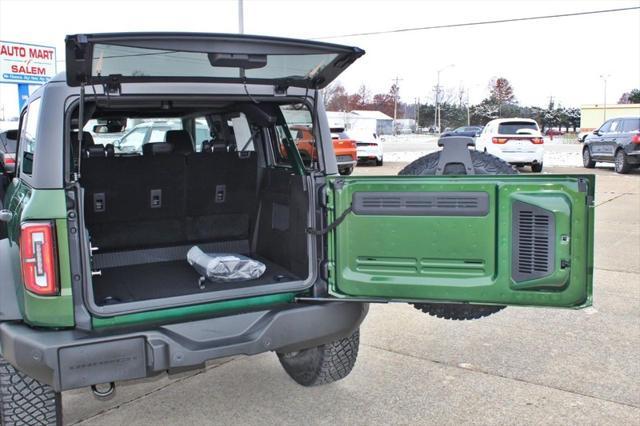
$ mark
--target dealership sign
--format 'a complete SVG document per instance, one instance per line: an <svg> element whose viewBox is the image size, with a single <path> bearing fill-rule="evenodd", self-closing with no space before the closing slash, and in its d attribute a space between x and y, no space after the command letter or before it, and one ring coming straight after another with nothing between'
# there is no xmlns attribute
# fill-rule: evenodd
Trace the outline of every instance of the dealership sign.
<svg viewBox="0 0 640 426"><path fill-rule="evenodd" d="M12 42L0 41L0 83L44 84L56 74L56 53L54 47L29 44Z"/></svg>

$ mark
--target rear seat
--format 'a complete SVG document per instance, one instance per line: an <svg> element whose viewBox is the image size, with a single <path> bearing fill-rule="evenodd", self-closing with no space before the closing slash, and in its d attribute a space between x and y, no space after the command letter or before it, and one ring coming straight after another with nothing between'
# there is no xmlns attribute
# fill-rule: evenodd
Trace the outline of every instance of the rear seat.
<svg viewBox="0 0 640 426"><path fill-rule="evenodd" d="M254 153L242 159L237 153L194 153L183 155L184 151L176 153L174 144L164 143L144 144L144 156L90 156L83 160L81 182L85 191L85 219L92 238L92 244L104 251L160 246L168 246L203 241L248 239L250 227L250 220L254 215L256 200L257 161Z"/></svg>
<svg viewBox="0 0 640 426"><path fill-rule="evenodd" d="M94 245L102 249L129 248L169 244L175 241L185 241L185 231L182 219L185 215L184 183L186 178L184 157L171 154L171 147L164 143L150 144L144 156L98 157L90 157L84 160L81 179L85 192L85 220L91 232Z"/></svg>
<svg viewBox="0 0 640 426"><path fill-rule="evenodd" d="M256 196L257 186L257 160L254 152L242 159L236 152L207 152L191 154L187 158L187 164L186 211L188 216L187 223L187 236L190 241L202 241L210 239L228 240L248 238L250 229L250 221L254 214L257 203Z"/></svg>

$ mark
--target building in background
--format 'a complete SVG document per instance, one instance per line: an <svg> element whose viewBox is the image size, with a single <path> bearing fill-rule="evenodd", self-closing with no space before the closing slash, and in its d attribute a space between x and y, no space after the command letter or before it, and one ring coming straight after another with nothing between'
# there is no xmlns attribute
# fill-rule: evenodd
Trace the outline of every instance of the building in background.
<svg viewBox="0 0 640 426"><path fill-rule="evenodd" d="M605 120L605 109L603 104L593 104L589 105L581 105L581 111L580 132L589 132L598 128L602 125ZM606 119L621 117L636 117L640 116L640 104L606 104Z"/></svg>
<svg viewBox="0 0 640 426"><path fill-rule="evenodd" d="M415 119L397 119L396 122L397 134L405 134L416 133L417 125Z"/></svg>
<svg viewBox="0 0 640 426"><path fill-rule="evenodd" d="M327 111L327 117L331 128L342 128L360 133L383 135L388 135L393 134L393 118L379 111L357 110L349 112L331 111Z"/></svg>

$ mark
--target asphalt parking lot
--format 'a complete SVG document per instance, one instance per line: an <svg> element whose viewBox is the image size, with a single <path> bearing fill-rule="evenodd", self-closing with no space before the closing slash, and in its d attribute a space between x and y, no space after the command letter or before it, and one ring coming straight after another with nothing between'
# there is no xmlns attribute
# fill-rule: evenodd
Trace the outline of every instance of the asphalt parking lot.
<svg viewBox="0 0 640 426"><path fill-rule="evenodd" d="M106 402L96 401L88 390L67 391L63 397L66 424L118 425L199 424L559 424L640 424L640 170L626 176L616 175L610 167L597 168L595 276L594 307L579 311L525 308L509 308L488 318L469 322L452 322L427 316L407 305L372 306L369 316L363 325L359 359L351 375L344 380L324 387L304 388L294 383L281 368L274 353L220 360L209 364L205 370L170 378L165 376L144 382L121 384L114 399ZM383 167L358 167L356 174L396 174L406 163L387 161ZM585 169L570 167L547 167L547 173L585 173Z"/></svg>

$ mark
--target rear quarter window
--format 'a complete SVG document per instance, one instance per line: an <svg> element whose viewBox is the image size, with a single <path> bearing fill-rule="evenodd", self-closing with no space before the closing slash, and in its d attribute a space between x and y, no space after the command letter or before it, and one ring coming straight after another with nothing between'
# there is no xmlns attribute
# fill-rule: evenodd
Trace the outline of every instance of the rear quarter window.
<svg viewBox="0 0 640 426"><path fill-rule="evenodd" d="M623 124L622 131L631 133L634 132L640 132L640 118L636 118L632 119L625 119Z"/></svg>
<svg viewBox="0 0 640 426"><path fill-rule="evenodd" d="M20 136L20 144L22 155L20 167L21 171L27 175L31 175L33 171L33 164L35 160L35 153L38 136L37 134L40 110L41 110L41 97L31 102L28 107L27 111L25 115Z"/></svg>

